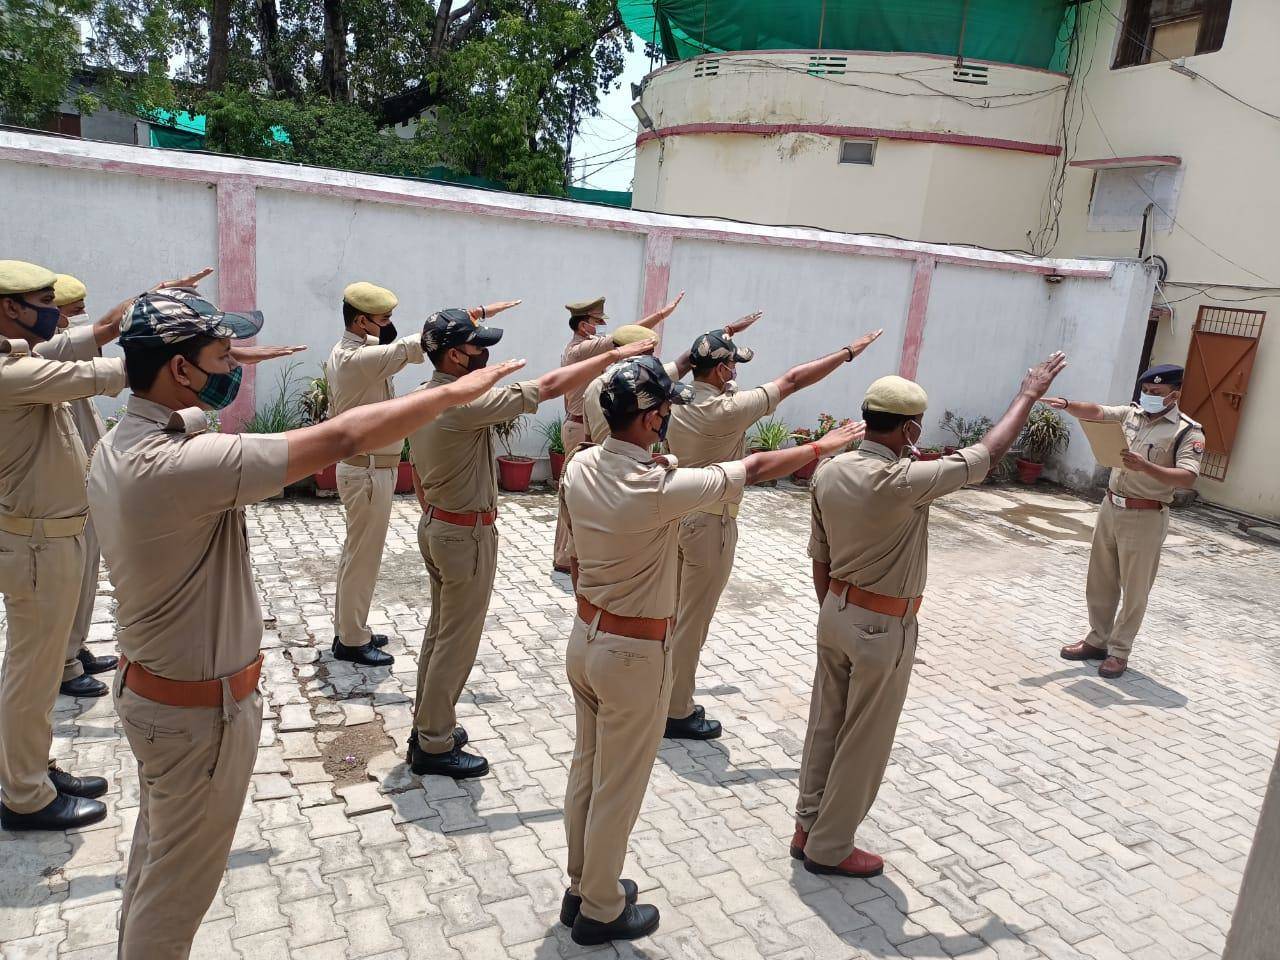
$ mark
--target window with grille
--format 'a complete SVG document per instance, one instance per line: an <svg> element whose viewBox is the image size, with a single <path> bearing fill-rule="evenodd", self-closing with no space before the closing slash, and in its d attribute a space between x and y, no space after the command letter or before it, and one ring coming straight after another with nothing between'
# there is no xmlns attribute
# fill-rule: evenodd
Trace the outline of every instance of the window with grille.
<svg viewBox="0 0 1280 960"><path fill-rule="evenodd" d="M840 149L839 164L853 164L874 165L876 140L842 140Z"/></svg>
<svg viewBox="0 0 1280 960"><path fill-rule="evenodd" d="M1232 0L1129 0L1120 30L1120 36L1113 68L1120 68L1149 63L1176 60L1183 57L1215 52L1222 47Z"/></svg>

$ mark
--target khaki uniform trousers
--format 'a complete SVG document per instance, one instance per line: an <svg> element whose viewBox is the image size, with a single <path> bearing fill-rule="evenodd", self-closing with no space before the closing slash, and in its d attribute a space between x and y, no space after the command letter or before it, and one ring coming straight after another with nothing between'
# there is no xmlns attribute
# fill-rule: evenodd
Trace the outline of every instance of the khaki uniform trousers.
<svg viewBox="0 0 1280 960"><path fill-rule="evenodd" d="M576 713L576 740L566 789L565 824L570 892L582 897L581 911L591 919L604 922L615 920L625 908L625 894L619 882L632 829L638 816L663 733L671 680L670 644L607 634L575 617L567 649L567 675L574 694Z"/></svg>
<svg viewBox="0 0 1280 960"><path fill-rule="evenodd" d="M97 535L90 516L87 521L84 533L85 551L86 556L79 597L67 648L62 677L63 683L84 674L83 666L77 655L85 648L92 621L99 579L101 556Z"/></svg>
<svg viewBox="0 0 1280 960"><path fill-rule="evenodd" d="M483 630L495 577L498 537L496 525L461 526L423 516L418 526L419 545L430 579L431 611L418 660L414 724L421 750L439 754L453 749L457 702L474 665Z"/></svg>
<svg viewBox="0 0 1280 960"><path fill-rule="evenodd" d="M571 560L570 549L569 527L562 505L558 513L553 558L554 566L568 568ZM571 456L578 446L587 439L585 424L576 423L565 419L562 424L562 444L567 456Z"/></svg>
<svg viewBox="0 0 1280 960"><path fill-rule="evenodd" d="M1162 546L1168 531L1169 509L1139 510L1118 508L1107 498L1102 503L1095 523L1086 586L1086 598L1091 630L1085 642L1118 658L1128 659L1145 614L1150 591L1158 570Z"/></svg>
<svg viewBox="0 0 1280 960"><path fill-rule="evenodd" d="M3 595L7 621L7 643L0 675L0 788L4 804L16 813L31 813L54 801L57 792L47 775L52 741L52 719L85 563L84 534L68 537L46 537L38 521L35 532L30 538L0 531L0 591Z"/></svg>
<svg viewBox="0 0 1280 960"><path fill-rule="evenodd" d="M905 701L916 649L917 623L914 612L900 619L864 610L829 592L821 608L817 631L817 665L799 783L796 822L807 831L806 856L818 863L834 867L852 853L856 832L875 800L889 759L900 714Z"/></svg>
<svg viewBox="0 0 1280 960"><path fill-rule="evenodd" d="M262 721L262 700L257 691L239 702L230 701L223 707L173 707L149 701L122 686L123 676L115 683L115 704L138 765L139 809L124 883L120 919L119 960L185 960L202 919L219 888L254 767Z"/></svg>
<svg viewBox="0 0 1280 960"><path fill-rule="evenodd" d="M679 526L678 608L671 642L673 681L668 716L675 719L688 718L695 710L694 691L700 656L721 595L731 575L738 537L737 521L735 517L696 512L684 517Z"/></svg>
<svg viewBox="0 0 1280 960"><path fill-rule="evenodd" d="M354 647L368 643L372 635L367 623L388 529L397 470L393 468L356 467L340 462L336 468L337 489L345 510L347 531L337 574L334 623L335 634L343 645Z"/></svg>

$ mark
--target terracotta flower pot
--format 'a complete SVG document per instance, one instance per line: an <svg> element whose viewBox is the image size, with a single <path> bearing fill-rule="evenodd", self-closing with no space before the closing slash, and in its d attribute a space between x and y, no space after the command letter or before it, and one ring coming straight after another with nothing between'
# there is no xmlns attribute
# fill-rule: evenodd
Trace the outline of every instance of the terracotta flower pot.
<svg viewBox="0 0 1280 960"><path fill-rule="evenodd" d="M941 452L933 451L922 451L918 456L917 460L924 462L940 460L943 455Z"/></svg>
<svg viewBox="0 0 1280 960"><path fill-rule="evenodd" d="M943 452L945 456L949 456L957 452L958 448L955 446L945 446Z"/></svg>
<svg viewBox="0 0 1280 960"><path fill-rule="evenodd" d="M530 486L532 473L535 462L532 458L499 456L497 460L499 469L499 486L504 490L510 492L526 492Z"/></svg>
<svg viewBox="0 0 1280 960"><path fill-rule="evenodd" d="M394 488L394 493L400 494L405 493L409 493L413 491L412 469L412 463L405 461L398 462L396 482Z"/></svg>
<svg viewBox="0 0 1280 960"><path fill-rule="evenodd" d="M792 473L791 479L798 483L806 484L812 479L819 461L814 460Z"/></svg>
<svg viewBox="0 0 1280 960"><path fill-rule="evenodd" d="M314 475L317 490L336 490L336 464L330 464Z"/></svg>
<svg viewBox="0 0 1280 960"><path fill-rule="evenodd" d="M552 476L554 482L559 483L566 459L566 454L552 451L549 454L550 468Z"/></svg>
<svg viewBox="0 0 1280 960"><path fill-rule="evenodd" d="M1017 458L1016 464L1019 482L1027 485L1034 484L1040 477L1044 468L1044 464L1019 458Z"/></svg>

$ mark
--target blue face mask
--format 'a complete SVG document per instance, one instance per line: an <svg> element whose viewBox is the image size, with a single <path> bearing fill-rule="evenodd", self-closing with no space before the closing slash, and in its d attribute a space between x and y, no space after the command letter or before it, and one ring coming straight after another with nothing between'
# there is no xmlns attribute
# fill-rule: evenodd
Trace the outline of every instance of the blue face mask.
<svg viewBox="0 0 1280 960"><path fill-rule="evenodd" d="M31 332L42 341L48 341L57 331L62 314L56 306L47 306L30 303L24 299L18 301L25 306L35 311L37 316L34 324L30 326L18 321L19 325Z"/></svg>
<svg viewBox="0 0 1280 960"><path fill-rule="evenodd" d="M1166 406L1167 397L1142 392L1139 396L1139 405L1144 412L1150 415L1157 415L1163 412Z"/></svg>

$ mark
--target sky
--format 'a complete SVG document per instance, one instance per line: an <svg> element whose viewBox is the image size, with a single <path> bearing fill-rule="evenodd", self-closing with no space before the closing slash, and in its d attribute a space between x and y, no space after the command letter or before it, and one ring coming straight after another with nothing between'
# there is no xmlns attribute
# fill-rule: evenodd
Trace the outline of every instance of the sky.
<svg viewBox="0 0 1280 960"><path fill-rule="evenodd" d="M603 189L630 190L634 166L635 142L639 124L631 110L630 83L639 83L649 71L649 62L643 51L643 44L636 39L636 49L626 55L626 64L617 86L603 95L599 102L601 116L589 118L583 123L573 143L574 178L578 185Z"/></svg>

